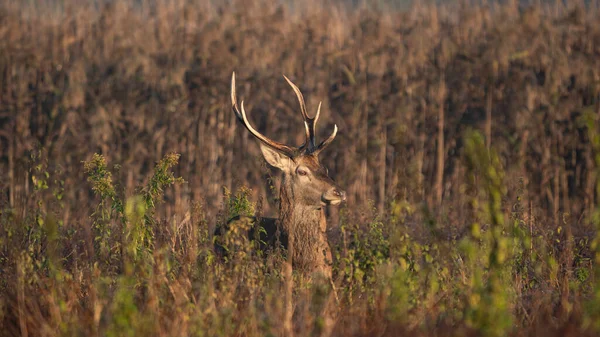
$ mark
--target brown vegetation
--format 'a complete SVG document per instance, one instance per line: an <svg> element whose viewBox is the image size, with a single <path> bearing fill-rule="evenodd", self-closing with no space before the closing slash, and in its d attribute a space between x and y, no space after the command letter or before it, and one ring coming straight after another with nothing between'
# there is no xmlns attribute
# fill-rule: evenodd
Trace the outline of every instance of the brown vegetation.
<svg viewBox="0 0 600 337"><path fill-rule="evenodd" d="M0 335L187 335L255 336L293 331L298 335L312 335L333 329L334 335L411 335L593 334L600 318L600 272L593 268L593 258L600 259L600 248L592 244L598 223L598 119L600 115L600 29L598 8L593 4L540 4L521 8L513 2L483 6L417 4L407 11L367 6L357 8L312 2L278 5L265 1L236 1L218 6L207 1L145 1L132 6L121 2L99 5L65 1L58 5L0 1L0 315ZM280 295L292 292L282 280L278 256L266 260L256 257L251 243L235 239L236 253L225 261L214 260L210 230L232 216L275 214L277 182L266 168L252 137L238 123L229 103L230 75L235 69L242 87L238 88L255 127L270 138L301 145L304 137L295 99L281 78L283 72L299 85L312 111L323 100L319 137L324 140L335 121L339 128L336 143L321 160L347 194L347 208L329 210L338 310L335 327L324 327L319 315L330 297L329 284L294 284L294 311L287 310ZM241 184L252 187L232 194Z"/></svg>

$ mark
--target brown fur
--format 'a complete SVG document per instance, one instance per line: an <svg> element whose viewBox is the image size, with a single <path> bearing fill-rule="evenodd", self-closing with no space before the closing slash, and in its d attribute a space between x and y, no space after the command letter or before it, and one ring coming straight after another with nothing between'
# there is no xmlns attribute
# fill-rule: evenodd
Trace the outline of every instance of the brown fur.
<svg viewBox="0 0 600 337"><path fill-rule="evenodd" d="M230 220L227 227L231 227L232 223L241 221L254 223L248 233L250 239L259 239L259 247L264 251L274 250L278 244L287 251L290 247L290 242L293 246L291 255L293 268L305 275L309 276L316 272L326 277L331 278L331 270L332 256L326 234L327 226L324 209L323 195L332 190L340 191L338 186L327 174L327 170L321 165L316 157L311 155L302 155L295 158L290 158L289 166L282 169L284 173L280 191L280 209L278 218L261 218L259 223L255 217L236 217ZM299 166L311 172L306 176L300 176L296 173ZM256 236L259 226L265 229Z"/></svg>
<svg viewBox="0 0 600 337"><path fill-rule="evenodd" d="M286 77L286 81L290 84L298 98L306 132L306 141L302 146L295 148L269 139L252 127L248 120L243 102L238 107L235 88L235 73L232 74L231 91L232 108L237 118L255 138L260 141L260 149L266 161L283 172L283 177L280 193L280 216L273 227L272 220L267 219L261 223L267 233L262 239L268 246L280 241L288 251L288 257L292 263L292 267L306 275L310 275L316 272L331 278L331 253L326 234L327 226L323 207L329 204L336 205L345 200L345 194L329 176L326 168L320 164L318 156L335 138L337 131L336 125L330 136L318 145L315 138L315 127L320 111L320 104L314 119L308 116L304 99L299 89ZM256 233L256 225L250 232ZM283 240L276 236L280 232Z"/></svg>
<svg viewBox="0 0 600 337"><path fill-rule="evenodd" d="M323 207L315 208L315 205L298 203L297 199L303 198L302 189L294 185L292 177L287 177L284 173L284 178L281 186L280 195L281 201L279 219L284 232L293 245L293 250L292 261L294 269L298 269L305 273L310 273L317 271L329 277L331 276L331 253L326 234L327 226ZM321 184L335 184L328 176L324 176L328 179L321 180ZM312 198L305 198L309 200Z"/></svg>

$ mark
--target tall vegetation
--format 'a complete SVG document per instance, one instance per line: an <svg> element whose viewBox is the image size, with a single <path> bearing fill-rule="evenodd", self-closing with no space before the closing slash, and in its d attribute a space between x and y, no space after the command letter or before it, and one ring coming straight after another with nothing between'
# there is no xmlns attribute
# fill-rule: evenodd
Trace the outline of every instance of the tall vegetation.
<svg viewBox="0 0 600 337"><path fill-rule="evenodd" d="M600 218L598 211L600 160L600 28L595 4L559 3L519 6L515 2L473 6L417 3L405 10L369 5L350 7L340 3L243 1L216 4L205 0L134 2L0 2L0 312L0 335L49 336L61 335L150 336L381 335L592 335L600 333ZM337 123L340 133L322 160L348 195L347 207L328 209L334 275L332 283L286 276L284 251L262 256L244 233L252 223L242 223L221 240L228 256L215 255L212 230L235 215L266 216L276 213L278 183L231 112L228 83L233 69L247 86L237 89L248 101L248 116L264 134L287 143L300 143L304 134L298 128L297 103L280 77L282 72L300 85L310 110L323 100L323 125Z"/></svg>

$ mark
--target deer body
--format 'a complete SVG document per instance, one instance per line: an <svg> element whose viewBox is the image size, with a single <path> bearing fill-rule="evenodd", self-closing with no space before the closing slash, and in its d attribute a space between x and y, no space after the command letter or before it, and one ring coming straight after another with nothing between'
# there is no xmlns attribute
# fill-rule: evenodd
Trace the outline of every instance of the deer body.
<svg viewBox="0 0 600 337"><path fill-rule="evenodd" d="M243 125L258 139L262 154L268 163L282 171L283 177L281 185L279 215L278 219L264 218L249 231L252 236L258 224L266 230L261 236L261 241L270 246L279 241L288 251L288 258L291 259L293 268L306 275L318 272L327 277L331 277L331 253L326 234L327 226L324 209L328 205L337 205L345 200L345 193L328 175L328 171L318 160L319 153L333 141L337 132L337 125L329 137L317 146L315 140L315 127L320 111L320 104L314 119L308 116L301 92L289 79L285 78L293 89L299 101L306 134L306 141L301 147L293 147L268 139L253 128L248 121L242 100L241 111L238 107L235 90L235 74L233 74L231 99L234 112ZM253 218L238 218L233 221L257 221Z"/></svg>

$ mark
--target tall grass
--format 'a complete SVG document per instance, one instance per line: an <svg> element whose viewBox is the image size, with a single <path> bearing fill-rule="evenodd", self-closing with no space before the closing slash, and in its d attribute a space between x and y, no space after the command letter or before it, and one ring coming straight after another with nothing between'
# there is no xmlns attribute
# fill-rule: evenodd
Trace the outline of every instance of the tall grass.
<svg viewBox="0 0 600 337"><path fill-rule="evenodd" d="M350 7L336 3L211 2L178 0L98 3L63 2L59 4L0 2L0 205L0 335L186 336L381 335L593 335L599 333L598 214L598 116L600 112L600 30L597 5L573 3L534 4L440 5L417 3L405 10L372 4ZM301 87L310 110L323 100L322 129L335 122L341 129L334 145L321 159L349 196L345 207L328 209L330 243L334 254L334 283L286 278L284 251L262 256L244 232L251 223L239 223L222 242L231 254L215 255L213 229L236 215L275 215L279 180L267 169L254 142L238 124L229 104L229 78L234 69L242 79L240 93L248 105L249 117L260 131L281 142L301 143L303 133L294 95L280 76L286 74Z"/></svg>

